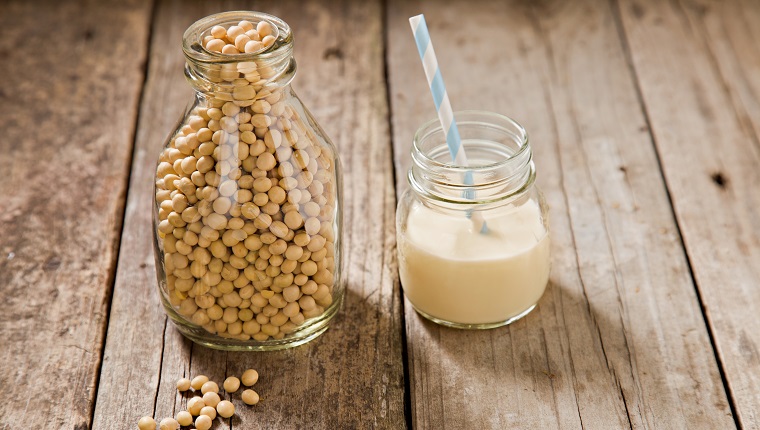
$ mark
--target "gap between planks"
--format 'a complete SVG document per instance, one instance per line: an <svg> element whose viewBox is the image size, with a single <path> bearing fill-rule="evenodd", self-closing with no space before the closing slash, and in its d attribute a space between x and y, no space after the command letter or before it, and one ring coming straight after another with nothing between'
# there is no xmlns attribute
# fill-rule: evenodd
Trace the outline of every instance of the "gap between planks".
<svg viewBox="0 0 760 430"><path fill-rule="evenodd" d="M407 333L406 330L406 302L405 297L400 285L400 281L397 280L395 288L397 288L400 296L400 313L401 323L402 361L403 361L405 390L404 391L404 414L406 421L406 425L408 429L414 429L414 424L411 411L413 411L411 394L413 389L410 376L411 369L409 357ZM386 99L388 110L387 120L389 133L393 140L394 132L392 117L393 117L392 96L390 88L390 72L388 64L389 47L389 33L388 10L389 4L388 0L383 0L381 5L382 9L383 55L383 65ZM396 164L394 161L391 165L393 184L396 208L398 203L398 184L397 179L399 176L396 170ZM397 157L395 145L391 142L389 150L392 161Z"/></svg>
<svg viewBox="0 0 760 430"><path fill-rule="evenodd" d="M629 71L632 76L636 93L656 157L658 170L662 181L665 185L665 190L676 227L681 246L685 251L687 250L683 235L681 224L676 214L673 197L665 176L661 154L657 144L650 118L650 113L645 102L638 73L634 65L629 42L623 23L619 0L609 0L610 5L626 59ZM731 390L725 373L724 364L716 345L714 330L706 313L706 307L702 294L697 285L692 260L688 252L685 252L685 258L696 297L700 306L712 349L718 368L723 386L726 394L732 417L737 428L742 427L737 414L734 396Z"/></svg>
<svg viewBox="0 0 760 430"><path fill-rule="evenodd" d="M735 421L744 428L757 428L760 421L760 387L758 351L760 340L755 309L760 308L760 296L756 287L760 279L760 221L756 209L760 204L758 165L760 161L760 146L757 138L760 127L760 51L755 42L759 36L760 8L757 2L738 0L715 2L698 0L661 3L618 0L621 18L631 50L631 56L651 122L667 185L671 192L674 210L707 321L712 331L714 349L721 362L727 391L732 401Z"/></svg>

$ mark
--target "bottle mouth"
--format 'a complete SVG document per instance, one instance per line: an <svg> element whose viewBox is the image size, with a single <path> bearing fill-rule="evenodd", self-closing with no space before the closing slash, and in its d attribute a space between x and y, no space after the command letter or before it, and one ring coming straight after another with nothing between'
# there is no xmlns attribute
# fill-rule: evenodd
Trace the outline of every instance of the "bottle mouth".
<svg viewBox="0 0 760 430"><path fill-rule="evenodd" d="M468 110L454 113L461 138L462 147L467 153L468 165L457 165L451 158L442 126L438 120L432 120L422 125L415 134L411 153L413 164L409 174L410 185L419 193L435 200L465 204L481 204L503 200L525 191L535 181L535 170L527 132L519 123L506 116L491 112Z"/></svg>
<svg viewBox="0 0 760 430"><path fill-rule="evenodd" d="M275 88L287 86L295 76L296 64L293 55L293 37L290 27L281 19L269 14L252 11L233 11L215 14L201 19L192 24L185 32L183 38L183 51L186 58L185 75L189 83L198 93L218 97L223 100L229 99L229 95L235 88L235 82L244 78L256 88L257 93L262 87L274 92ZM248 21L255 26L264 21L270 24L276 37L272 44L255 52L230 54L208 50L203 46L203 38L208 36L215 25L227 28L244 20Z"/></svg>
<svg viewBox="0 0 760 430"><path fill-rule="evenodd" d="M219 64L260 60L275 62L292 55L293 38L291 30L288 24L280 18L266 13L251 11L231 11L211 15L201 19L192 24L185 32L183 36L183 51L188 61L197 64ZM211 28L218 25L227 28L232 25L236 25L243 20L249 21L255 26L261 21L266 21L270 23L275 31L275 42L270 46L255 52L248 53L228 54L210 51L203 47L203 38L210 34Z"/></svg>

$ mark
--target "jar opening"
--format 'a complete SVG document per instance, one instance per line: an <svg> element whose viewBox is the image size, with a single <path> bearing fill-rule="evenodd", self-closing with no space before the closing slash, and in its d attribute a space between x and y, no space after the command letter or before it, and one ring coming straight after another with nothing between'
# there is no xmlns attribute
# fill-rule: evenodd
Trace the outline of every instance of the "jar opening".
<svg viewBox="0 0 760 430"><path fill-rule="evenodd" d="M185 73L189 82L198 92L206 94L229 92L235 87L233 81L244 78L256 86L272 88L287 86L295 76L296 66L293 57L293 37L290 27L281 19L269 14L252 11L231 11L208 16L197 21L186 30L183 37L183 49L186 59ZM244 20L248 21L255 26L262 21L269 22L276 37L273 43L268 47L255 52L228 54L208 50L203 47L203 38L209 35L213 26L220 26L226 29Z"/></svg>
<svg viewBox="0 0 760 430"><path fill-rule="evenodd" d="M534 181L535 171L527 132L519 123L505 116L490 112L476 111L461 111L454 114L468 160L468 165L455 164L450 155L442 127L437 120L426 122L415 134L411 155L413 163L409 176L410 185L419 193L432 199L456 203L475 204L505 199L526 190Z"/></svg>
<svg viewBox="0 0 760 430"><path fill-rule="evenodd" d="M203 40L209 36L213 37L212 32L212 27L208 27L199 35L199 39L196 43L200 44L202 49L208 54L229 57L235 57L243 55L251 55L255 56L262 53L275 48L275 44L267 46L260 44L260 48L257 50L249 52L240 52L232 54L226 54L222 52L211 51L207 47L203 47ZM279 26L275 24L270 20L262 18L256 21L250 23L257 28L259 23L263 22L268 24L272 30L271 36L274 38L275 42L279 40ZM214 25L224 27L225 29L230 28L242 21L229 20Z"/></svg>
<svg viewBox="0 0 760 430"><path fill-rule="evenodd" d="M293 38L291 30L288 24L280 18L266 13L251 11L231 11L211 15L201 19L192 24L185 32L183 36L183 50L187 60L196 63L225 63L258 60L276 59L284 55L292 55L292 48ZM211 28L215 26L221 26L227 28L232 25L236 25L243 20L249 21L256 26L259 21L268 21L272 26L276 35L274 44L268 48L250 53L226 54L205 49L202 42L204 37L210 34Z"/></svg>
<svg viewBox="0 0 760 430"><path fill-rule="evenodd" d="M471 110L455 112L455 116L462 139L462 144L467 152L469 164L464 166L454 164L445 145L446 139L441 125L438 119L431 120L422 125L415 134L413 141L413 156L417 154L431 164L451 168L460 168L464 170L471 170L481 168L489 168L510 163L512 159L518 158L523 152L530 151L527 131L517 122L506 116L491 112ZM480 141L491 141L492 152L481 153L482 148L477 147Z"/></svg>

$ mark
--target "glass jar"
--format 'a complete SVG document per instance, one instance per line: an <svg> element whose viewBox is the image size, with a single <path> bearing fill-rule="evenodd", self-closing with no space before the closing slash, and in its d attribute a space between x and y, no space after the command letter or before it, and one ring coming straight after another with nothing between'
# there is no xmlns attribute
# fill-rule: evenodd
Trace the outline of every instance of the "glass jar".
<svg viewBox="0 0 760 430"><path fill-rule="evenodd" d="M434 120L423 125L415 135L411 155L413 164L407 175L410 187L400 199L397 212L397 236L400 277L404 293L419 314L437 323L458 328L483 329L506 325L529 313L545 291L550 272L550 249L546 203L535 183L536 173L527 133L518 123L504 116L489 112L463 111L454 114L469 163L465 166L453 164L440 123Z"/></svg>
<svg viewBox="0 0 760 430"><path fill-rule="evenodd" d="M186 58L185 77L197 93L174 132L170 134L159 157L155 184L154 239L159 290L166 312L184 335L196 342L216 349L243 350L274 350L300 345L322 334L342 303L344 286L341 282L341 174L336 149L290 86L296 71L290 27L277 17L257 12L226 12L203 18L189 27L183 36L183 50ZM202 45L214 26L228 27L246 20L255 28L261 20L269 23L275 42L259 52L232 54L207 51Z"/></svg>

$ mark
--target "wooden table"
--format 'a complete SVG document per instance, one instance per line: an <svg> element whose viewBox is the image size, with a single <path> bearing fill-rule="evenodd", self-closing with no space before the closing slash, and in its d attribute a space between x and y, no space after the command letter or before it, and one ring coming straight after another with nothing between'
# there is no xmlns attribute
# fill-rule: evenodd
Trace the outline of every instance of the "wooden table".
<svg viewBox="0 0 760 430"><path fill-rule="evenodd" d="M752 0L584 0L427 2L398 0L353 2L132 0L67 2L10 0L0 13L0 196L0 348L0 429L133 429L141 415L171 416L187 403L173 388L178 377L203 373L218 380L252 366L260 370L262 403L214 426L219 429L338 429L629 428L760 429L760 2ZM346 304L326 334L306 346L275 353L225 353L191 344L168 323L158 298L151 241L151 191L156 154L192 94L182 75L181 35L188 25L204 15L234 9L258 9L283 17L295 31L299 72L294 86L339 148L345 171ZM420 318L403 299L398 283L394 225L395 200L405 188L412 133L435 114L406 18L425 12L454 107L497 111L514 117L530 131L541 186L551 207L553 267L550 286L534 312L511 326L487 331L461 331L440 327Z"/></svg>

